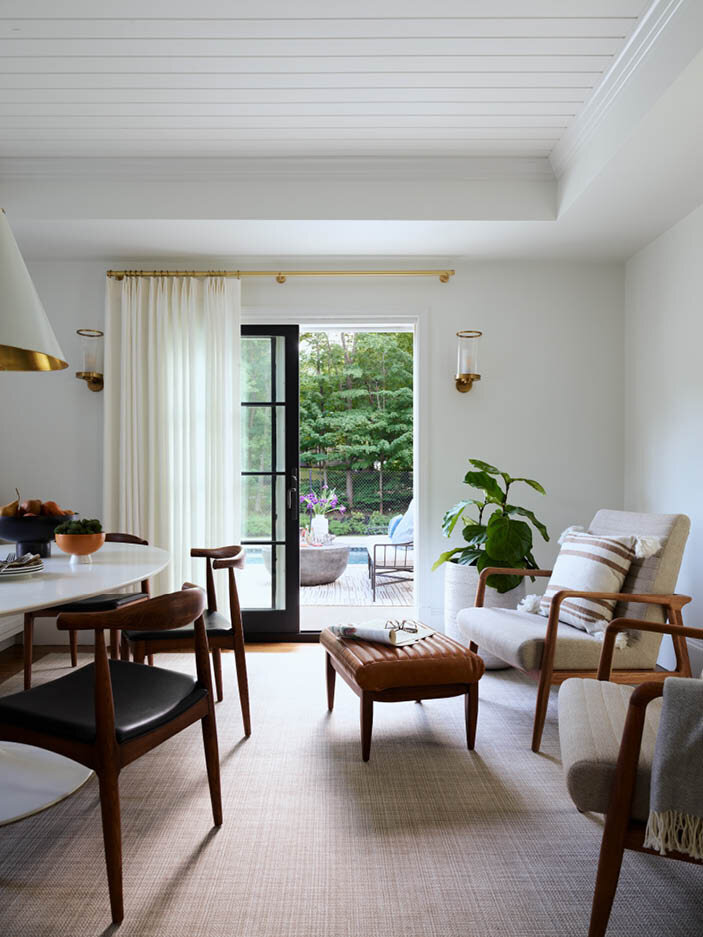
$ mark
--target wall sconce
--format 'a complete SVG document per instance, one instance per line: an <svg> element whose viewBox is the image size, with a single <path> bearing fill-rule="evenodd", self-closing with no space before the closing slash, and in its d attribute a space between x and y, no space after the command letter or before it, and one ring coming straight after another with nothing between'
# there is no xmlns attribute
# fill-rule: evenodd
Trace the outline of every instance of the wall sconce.
<svg viewBox="0 0 703 937"><path fill-rule="evenodd" d="M477 370L478 341L483 332L475 330L461 330L456 333L458 341L457 350L457 370L455 381L457 390L462 393L470 391L474 382L479 381L481 377Z"/></svg>
<svg viewBox="0 0 703 937"><path fill-rule="evenodd" d="M81 338L81 344L83 367L81 371L76 372L76 377L85 381L90 390L96 392L102 391L104 386L103 373L103 332L96 329L78 329L77 333Z"/></svg>

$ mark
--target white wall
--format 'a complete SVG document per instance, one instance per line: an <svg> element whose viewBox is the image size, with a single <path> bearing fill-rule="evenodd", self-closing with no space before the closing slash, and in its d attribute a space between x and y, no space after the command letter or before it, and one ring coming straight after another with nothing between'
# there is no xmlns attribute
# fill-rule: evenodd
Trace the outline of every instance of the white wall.
<svg viewBox="0 0 703 937"><path fill-rule="evenodd" d="M703 553L703 486L701 482L703 455L703 205L630 259L626 266L625 502L628 509L658 512L681 512L691 516L692 527L677 590L695 597L693 603L683 610L687 625L703 627L701 557ZM674 661L670 645L661 660L668 666ZM699 648L693 664L703 668L703 648Z"/></svg>
<svg viewBox="0 0 703 937"><path fill-rule="evenodd" d="M441 516L448 506L469 492L461 481L470 456L493 462L513 474L531 476L543 482L549 493L544 499L530 489L515 490L515 501L535 510L553 533L552 543L536 548L537 561L550 564L559 532L571 523L587 523L597 508L623 506L622 378L624 285L622 265L503 261L461 264L451 282L445 285L435 280L290 280L283 286L267 281L243 281L244 314L253 319L285 315L305 322L325 314L366 314L379 319L418 316L426 364L421 385L423 501L420 520L426 534L420 546L422 615L441 625L443 575L428 572L433 558L448 546L440 531ZM53 497L84 514L100 513L102 396L90 393L72 374L78 367L75 328L101 324L104 270L111 265L109 258L103 263L77 264L33 263L29 268L71 364L71 371L56 375L0 375L0 387L22 401L21 412L4 410L0 423L4 438L18 440L4 451L0 476L0 504L11 498L16 483L24 493ZM454 390L455 332L460 328L478 328L484 332L480 354L481 380L467 396ZM150 266L146 260L129 265Z"/></svg>

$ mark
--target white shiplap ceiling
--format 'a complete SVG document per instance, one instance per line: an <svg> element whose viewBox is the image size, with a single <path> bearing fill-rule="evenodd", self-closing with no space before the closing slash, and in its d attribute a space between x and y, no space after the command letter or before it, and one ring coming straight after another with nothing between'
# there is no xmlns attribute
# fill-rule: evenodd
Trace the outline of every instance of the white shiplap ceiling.
<svg viewBox="0 0 703 937"><path fill-rule="evenodd" d="M362 0L347 2L184 0L125 0L119 4L92 0L3 0L0 10L0 158L118 157L199 158L225 157L420 156L548 157L631 37L652 0Z"/></svg>

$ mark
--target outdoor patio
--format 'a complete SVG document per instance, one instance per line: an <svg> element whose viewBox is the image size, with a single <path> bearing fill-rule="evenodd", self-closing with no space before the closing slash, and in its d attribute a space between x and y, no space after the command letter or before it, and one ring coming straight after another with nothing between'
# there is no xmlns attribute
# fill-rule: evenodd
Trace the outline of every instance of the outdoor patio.
<svg viewBox="0 0 703 937"><path fill-rule="evenodd" d="M372 536L353 535L334 539L334 543L350 547L349 562L343 574L334 582L322 585L300 586L300 603L302 608L320 606L367 608L384 608L391 607L411 610L414 606L414 585L412 581L398 582L385 585L377 579L376 600L374 604L366 560L368 546L384 538ZM241 603L244 608L255 608L270 607L271 593L271 575L256 548L246 548L249 555L247 564L239 579Z"/></svg>

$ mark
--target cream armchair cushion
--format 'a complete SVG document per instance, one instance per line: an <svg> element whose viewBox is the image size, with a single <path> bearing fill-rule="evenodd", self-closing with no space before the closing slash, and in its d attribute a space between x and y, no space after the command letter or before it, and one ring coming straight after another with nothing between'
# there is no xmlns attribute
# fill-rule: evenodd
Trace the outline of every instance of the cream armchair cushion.
<svg viewBox="0 0 703 937"><path fill-rule="evenodd" d="M573 678L563 682L559 694L559 732L563 767L569 793L579 810L606 813L610 802L618 757L630 698L635 688L598 680ZM632 813L634 819L646 821L649 814L650 779L656 738L661 714L662 700L657 698L647 706Z"/></svg>
<svg viewBox="0 0 703 937"><path fill-rule="evenodd" d="M466 643L473 641L479 645L479 653L489 652L521 670L536 671L541 667L546 633L546 619L539 615L519 611L489 608L469 608L459 611L457 618L457 630ZM559 623L554 668L558 670L597 670L602 646L601 640L567 624ZM645 640L635 638L629 647L615 648L614 667L618 669L650 669L656 659L659 641Z"/></svg>

